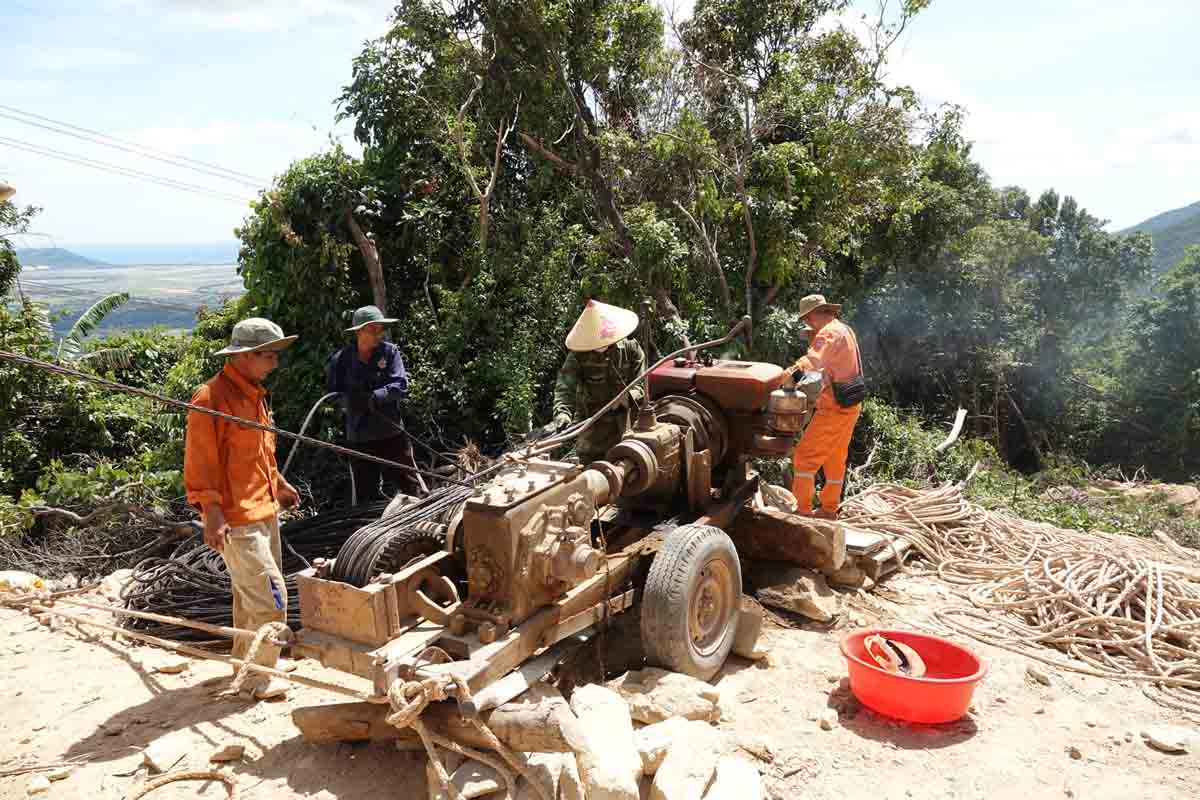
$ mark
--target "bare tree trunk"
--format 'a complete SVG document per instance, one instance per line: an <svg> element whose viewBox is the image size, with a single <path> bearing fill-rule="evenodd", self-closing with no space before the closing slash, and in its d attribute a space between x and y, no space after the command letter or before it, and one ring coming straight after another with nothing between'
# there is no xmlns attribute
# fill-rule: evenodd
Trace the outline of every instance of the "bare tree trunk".
<svg viewBox="0 0 1200 800"><path fill-rule="evenodd" d="M712 240L705 229L700 223L679 201L675 199L674 204L685 216L702 242L706 256L717 276L719 289L725 315L729 320L733 320L735 316L731 290L725 273L721 265L719 256Z"/></svg>
<svg viewBox="0 0 1200 800"><path fill-rule="evenodd" d="M376 244L363 231L354 218L352 210L347 209L346 214L347 224L364 260L372 290L374 304L383 312L387 314L387 302L386 287L383 270Z"/></svg>

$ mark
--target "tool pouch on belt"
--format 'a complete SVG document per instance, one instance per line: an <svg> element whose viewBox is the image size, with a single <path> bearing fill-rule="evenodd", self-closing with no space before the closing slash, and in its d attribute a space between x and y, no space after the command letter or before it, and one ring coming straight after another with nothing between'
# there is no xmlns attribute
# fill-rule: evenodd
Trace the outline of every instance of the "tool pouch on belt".
<svg viewBox="0 0 1200 800"><path fill-rule="evenodd" d="M835 401L841 406L848 408L862 403L867 393L866 385L861 375L848 382L844 383L833 383L832 388Z"/></svg>
<svg viewBox="0 0 1200 800"><path fill-rule="evenodd" d="M867 394L867 390L862 371L861 358L856 337L851 329L850 333L854 340L858 374L852 380L842 383L832 382L832 389L835 401L844 408L850 408L863 402Z"/></svg>

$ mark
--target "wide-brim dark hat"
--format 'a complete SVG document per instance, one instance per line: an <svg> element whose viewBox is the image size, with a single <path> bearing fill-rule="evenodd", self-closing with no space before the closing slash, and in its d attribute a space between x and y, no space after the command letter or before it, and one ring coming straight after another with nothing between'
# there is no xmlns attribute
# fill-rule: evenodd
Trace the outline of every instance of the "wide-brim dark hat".
<svg viewBox="0 0 1200 800"><path fill-rule="evenodd" d="M345 329L345 332L355 332L369 324L375 323L390 324L400 321L395 318L386 318L378 307L373 305L368 305L357 309L353 314L351 327Z"/></svg>

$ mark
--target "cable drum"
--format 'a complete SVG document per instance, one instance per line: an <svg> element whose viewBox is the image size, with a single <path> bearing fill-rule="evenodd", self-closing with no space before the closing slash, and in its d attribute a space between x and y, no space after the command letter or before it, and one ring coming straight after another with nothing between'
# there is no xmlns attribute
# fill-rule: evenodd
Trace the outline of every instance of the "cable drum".
<svg viewBox="0 0 1200 800"><path fill-rule="evenodd" d="M195 535L179 545L169 558L150 558L139 563L120 594L126 609L178 616L217 625L232 626L231 582L222 557ZM299 608L296 575L307 567L305 560L333 557L349 537L364 524L378 518L387 504L379 502L287 522L280 527L283 542L282 567L288 591L288 618L298 630ZM125 627L175 641L198 641L207 639L206 635L194 629L146 620L127 618L122 622Z"/></svg>
<svg viewBox="0 0 1200 800"><path fill-rule="evenodd" d="M381 519L377 519L363 526L349 538L338 552L331 574L331 579L360 587L365 586L378 574L395 571L405 564L395 562L405 552L419 553L420 543L428 543L428 528L420 527L433 523L441 526L439 548L445 544L446 525L478 488L509 463L501 460L492 466L469 477L465 482L467 486L452 485L435 491ZM390 549L394 552L393 556L386 555Z"/></svg>

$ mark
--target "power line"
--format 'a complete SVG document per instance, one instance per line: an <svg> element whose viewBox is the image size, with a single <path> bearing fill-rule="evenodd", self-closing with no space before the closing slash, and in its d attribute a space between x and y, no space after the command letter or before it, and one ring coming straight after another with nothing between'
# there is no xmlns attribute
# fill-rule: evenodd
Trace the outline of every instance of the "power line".
<svg viewBox="0 0 1200 800"><path fill-rule="evenodd" d="M32 144L0 135L0 143L17 149L124 176L217 199L230 200L242 204L250 202L247 198L197 185L159 176L133 169L68 153L55 149Z"/></svg>
<svg viewBox="0 0 1200 800"><path fill-rule="evenodd" d="M164 158L175 160L167 163L182 162L225 173L230 177L250 182L252 186L259 188L271 182L267 179L224 167L213 163L174 154L87 128L12 107L0 103L0 109L15 114L39 120L106 140L98 143L124 150L134 149L142 154L160 161ZM16 119L27 124L36 124L23 119ZM76 136L61 130L57 132Z"/></svg>
<svg viewBox="0 0 1200 800"><path fill-rule="evenodd" d="M91 136L80 134L27 120L0 111L0 118L8 119L45 130L69 136L88 142L102 145L171 165L191 170L222 179L236 182L259 189L263 184L224 174L216 170L193 166L171 158L161 157L148 153L144 153L134 148L114 143L110 143Z"/></svg>

